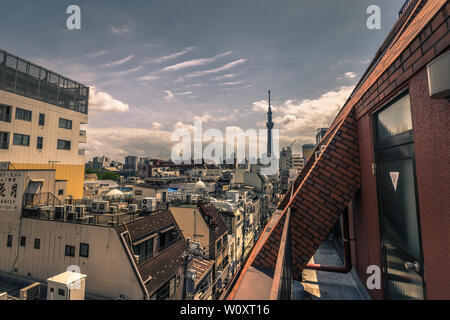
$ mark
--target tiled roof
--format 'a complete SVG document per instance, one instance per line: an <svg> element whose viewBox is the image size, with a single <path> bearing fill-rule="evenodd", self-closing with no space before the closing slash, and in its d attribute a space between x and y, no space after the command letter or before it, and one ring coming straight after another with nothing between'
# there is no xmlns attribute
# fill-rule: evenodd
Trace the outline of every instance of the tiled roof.
<svg viewBox="0 0 450 320"><path fill-rule="evenodd" d="M180 239L179 241L154 258L149 260L149 261L139 267L139 271L144 281L150 277L152 278L146 285L150 295L173 276L177 274L184 260L182 257L186 245L184 239Z"/></svg>
<svg viewBox="0 0 450 320"><path fill-rule="evenodd" d="M228 231L227 230L227 229L224 222L223 221L220 214L213 204L211 203L206 203L202 204L199 204L198 208L205 220L208 224L210 228L213 232L216 237L217 238L221 236Z"/></svg>
<svg viewBox="0 0 450 320"><path fill-rule="evenodd" d="M211 269L215 262L211 260L200 259L196 257L195 256L192 260L192 267L196 272L195 284L197 285Z"/></svg>
<svg viewBox="0 0 450 320"><path fill-rule="evenodd" d="M179 268L182 266L183 260L182 255L185 249L186 243L182 235L179 240L156 256L149 260L143 264L138 266L138 271L145 284L150 295L173 276L178 273ZM133 252L132 246L130 240L133 242L158 231L173 226L181 233L175 219L170 211L164 211L149 216L128 224L117 227L117 232L120 233L127 231L130 237L125 237L129 251Z"/></svg>
<svg viewBox="0 0 450 320"><path fill-rule="evenodd" d="M228 295L227 299L234 299L247 272L251 267L275 269L276 261L288 207L291 207L291 224L293 277L299 279L304 268L347 206L360 186L359 148L356 121L359 115L373 107L396 90L415 72L421 69L434 57L448 48L448 16L450 6L447 0L413 0L394 27L376 55L362 79L328 130L323 140L315 150L322 152L318 159L313 155L295 181L281 202L279 208L282 212L274 226L266 227L263 233L269 235L260 238L251 253L242 271Z"/></svg>

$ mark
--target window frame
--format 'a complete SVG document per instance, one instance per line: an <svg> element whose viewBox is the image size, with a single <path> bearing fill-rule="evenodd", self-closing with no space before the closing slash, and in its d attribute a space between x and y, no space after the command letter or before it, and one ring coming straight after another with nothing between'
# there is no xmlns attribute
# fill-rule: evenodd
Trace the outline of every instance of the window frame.
<svg viewBox="0 0 450 320"><path fill-rule="evenodd" d="M27 135L18 133L14 133L13 136L13 145L17 146L21 146L28 147L30 146L30 135ZM16 143L16 136L21 138L21 143L19 144ZM28 143L26 144L22 143L24 142L24 137L27 137L28 139Z"/></svg>
<svg viewBox="0 0 450 320"><path fill-rule="evenodd" d="M38 136L37 139L37 143L36 147L38 150L42 150L43 148L43 137Z"/></svg>
<svg viewBox="0 0 450 320"><path fill-rule="evenodd" d="M0 108L4 108L8 110L9 110L9 115L5 113L5 119L4 119L0 117L0 121L11 123L12 113L13 107L9 105L3 104L0 103Z"/></svg>
<svg viewBox="0 0 450 320"><path fill-rule="evenodd" d="M40 249L40 238L35 238L34 241L34 249Z"/></svg>
<svg viewBox="0 0 450 320"><path fill-rule="evenodd" d="M13 235L10 235L10 233L7 237L7 247L12 248L13 242Z"/></svg>
<svg viewBox="0 0 450 320"><path fill-rule="evenodd" d="M57 139L57 150L63 150L70 151L71 149L71 141L69 140ZM65 147L67 144L68 142L68 148L62 148L60 147L60 143L65 143Z"/></svg>
<svg viewBox="0 0 450 320"><path fill-rule="evenodd" d="M79 255L80 257L89 258L89 244L85 243L80 243ZM82 253L83 248L87 249L86 250L86 254Z"/></svg>
<svg viewBox="0 0 450 320"><path fill-rule="evenodd" d="M0 150L7 150L9 149L10 137L10 132L6 131L0 131L0 134L5 134L6 138L5 141L1 140L0 141ZM6 147L3 147L4 146Z"/></svg>
<svg viewBox="0 0 450 320"><path fill-rule="evenodd" d="M65 256L68 257L75 257L75 246L69 245L65 245Z"/></svg>
<svg viewBox="0 0 450 320"><path fill-rule="evenodd" d="M20 239L20 246L22 247L26 247L26 238L25 236L21 236Z"/></svg>
<svg viewBox="0 0 450 320"><path fill-rule="evenodd" d="M39 113L39 117L38 122L39 126L45 126L45 113Z"/></svg>
<svg viewBox="0 0 450 320"><path fill-rule="evenodd" d="M67 119L63 118L59 118L59 128L70 130L72 130L73 126L72 120Z"/></svg>
<svg viewBox="0 0 450 320"><path fill-rule="evenodd" d="M15 118L16 120L20 120L25 121L32 122L32 111L25 109L16 107ZM20 116L18 116L22 113L23 114L23 118ZM29 115L29 120L28 118L26 115Z"/></svg>

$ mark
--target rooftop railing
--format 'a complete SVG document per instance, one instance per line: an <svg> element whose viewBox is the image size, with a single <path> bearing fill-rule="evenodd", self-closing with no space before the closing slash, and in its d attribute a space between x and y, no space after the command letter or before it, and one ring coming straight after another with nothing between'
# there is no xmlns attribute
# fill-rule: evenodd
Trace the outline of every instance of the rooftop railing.
<svg viewBox="0 0 450 320"><path fill-rule="evenodd" d="M86 114L88 113L88 106L89 88L67 78L4 51L0 50L0 89L34 99Z"/></svg>

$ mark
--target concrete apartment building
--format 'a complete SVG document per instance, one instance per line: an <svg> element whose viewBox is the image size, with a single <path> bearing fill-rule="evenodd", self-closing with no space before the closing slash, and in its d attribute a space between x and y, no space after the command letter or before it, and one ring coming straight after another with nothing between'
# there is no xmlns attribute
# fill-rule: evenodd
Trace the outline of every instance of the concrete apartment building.
<svg viewBox="0 0 450 320"><path fill-rule="evenodd" d="M317 156L311 157L279 205L279 209L260 238L241 273L232 283L223 298L229 299L292 299L293 279L301 282L305 269L330 272L353 273L371 299L450 299L449 213L450 150L448 145L450 110L450 2L445 0L413 0L405 3L398 19L351 95L316 148ZM341 216L343 220L344 238L344 266L311 265L310 261ZM380 270L381 288L369 286L367 281L374 273L373 268ZM256 285L260 290L252 290Z"/></svg>
<svg viewBox="0 0 450 320"><path fill-rule="evenodd" d="M81 273L87 275L86 284L87 296L94 299L180 299L182 294L182 260L181 255L185 247L185 241L171 213L167 211L156 213L146 217L141 217L135 212L126 212L97 214L84 205L78 205L83 210L78 213L76 205L70 209L50 193L57 183L54 170L0 170L0 179L7 193L0 206L0 273L27 280L45 283L48 278L66 271L72 266L79 268ZM40 184L39 193L36 193L36 184Z"/></svg>
<svg viewBox="0 0 450 320"><path fill-rule="evenodd" d="M0 51L0 162L9 163L9 168L20 169L54 169L56 173L56 179L67 181L67 195L80 200L83 193L84 161L84 149L80 148L86 141L86 131L81 128L88 122L88 106L89 88L44 68L17 57L4 51Z"/></svg>

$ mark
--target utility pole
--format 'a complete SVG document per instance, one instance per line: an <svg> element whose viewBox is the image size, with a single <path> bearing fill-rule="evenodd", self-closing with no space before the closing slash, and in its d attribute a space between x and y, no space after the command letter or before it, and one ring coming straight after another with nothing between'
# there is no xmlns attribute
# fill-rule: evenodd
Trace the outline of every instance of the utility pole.
<svg viewBox="0 0 450 320"><path fill-rule="evenodd" d="M190 239L188 236L186 243L187 243L186 248L186 249L183 253L184 258L183 267L183 289L182 300L186 300L187 293L186 295L187 289L187 270L189 262L191 257L189 253L190 247Z"/></svg>

